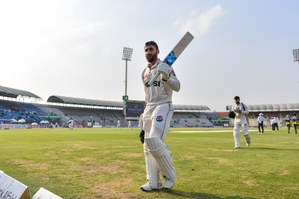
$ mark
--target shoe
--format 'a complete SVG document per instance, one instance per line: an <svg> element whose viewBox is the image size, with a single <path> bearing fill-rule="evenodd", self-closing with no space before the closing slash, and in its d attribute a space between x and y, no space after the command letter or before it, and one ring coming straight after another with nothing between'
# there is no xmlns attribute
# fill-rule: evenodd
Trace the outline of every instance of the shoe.
<svg viewBox="0 0 299 199"><path fill-rule="evenodd" d="M261 132L257 133L260 134L261 134Z"/></svg>
<svg viewBox="0 0 299 199"><path fill-rule="evenodd" d="M174 186L175 182L176 181L171 180L167 178L166 178L164 186L165 189L170 189ZM176 170L174 167L174 169L176 175Z"/></svg>
<svg viewBox="0 0 299 199"><path fill-rule="evenodd" d="M241 147L236 146L235 149L240 149Z"/></svg>
<svg viewBox="0 0 299 199"><path fill-rule="evenodd" d="M247 147L249 147L251 143L249 142L250 143L246 143Z"/></svg>
<svg viewBox="0 0 299 199"><path fill-rule="evenodd" d="M162 189L163 187L161 182L158 183L158 187L157 188L153 188L149 182L145 183L147 184L141 186L140 189L144 191L149 191Z"/></svg>
<svg viewBox="0 0 299 199"><path fill-rule="evenodd" d="M260 133L263 134L265 133Z"/></svg>

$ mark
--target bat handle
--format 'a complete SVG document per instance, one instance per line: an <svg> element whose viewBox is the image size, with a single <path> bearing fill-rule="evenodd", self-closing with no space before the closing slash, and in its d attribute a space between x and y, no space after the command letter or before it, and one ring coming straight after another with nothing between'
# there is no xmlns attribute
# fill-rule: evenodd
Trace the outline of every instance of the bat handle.
<svg viewBox="0 0 299 199"><path fill-rule="evenodd" d="M157 78L160 74L158 71L157 74L150 80L151 81L147 83L147 86L151 86L153 83Z"/></svg>

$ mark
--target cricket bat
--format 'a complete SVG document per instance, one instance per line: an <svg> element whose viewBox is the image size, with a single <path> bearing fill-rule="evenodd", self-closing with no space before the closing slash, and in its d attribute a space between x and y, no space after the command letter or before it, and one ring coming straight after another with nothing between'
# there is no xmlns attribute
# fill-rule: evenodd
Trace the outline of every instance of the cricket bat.
<svg viewBox="0 0 299 199"><path fill-rule="evenodd" d="M193 39L194 37L191 33L187 32L177 44L163 61L165 63L171 66L185 49ZM157 73L146 85L148 87L152 85L154 81L155 81L160 74L161 73Z"/></svg>

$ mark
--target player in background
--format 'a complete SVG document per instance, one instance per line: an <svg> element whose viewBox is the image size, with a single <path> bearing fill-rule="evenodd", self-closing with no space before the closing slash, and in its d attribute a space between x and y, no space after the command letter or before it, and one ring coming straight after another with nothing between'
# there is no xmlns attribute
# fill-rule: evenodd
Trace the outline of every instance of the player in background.
<svg viewBox="0 0 299 199"><path fill-rule="evenodd" d="M278 119L275 117L274 116L271 122L272 126L272 131L275 132L276 127L278 132L279 130L278 123Z"/></svg>
<svg viewBox="0 0 299 199"><path fill-rule="evenodd" d="M148 64L142 73L142 81L144 86L146 107L142 116L143 124L142 128L145 132L144 141L144 154L145 156L147 183L139 187L144 191L151 191L155 189L162 189L163 187L159 172L159 170L165 179L164 188L169 189L173 187L176 179L176 170L173 166L172 156L170 151L166 149L165 138L170 126L170 122L174 111L174 107L172 104L172 96L173 90L177 92L180 90L180 83L175 74L173 68L169 66L158 58L159 50L158 45L153 41L151 41L146 43L144 48L145 54ZM147 84L154 76L158 72L161 74L149 88Z"/></svg>
<svg viewBox="0 0 299 199"><path fill-rule="evenodd" d="M234 131L233 129L235 144L235 148L237 149L241 148L240 137L240 126L242 129L243 135L245 139L247 146L249 147L251 143L251 137L249 133L248 132L248 125L246 117L247 113L248 115L249 113L248 109L245 104L241 103L240 102L240 97L238 96L234 96L235 104L232 108L232 112L233 110L236 114L234 121Z"/></svg>
<svg viewBox="0 0 299 199"><path fill-rule="evenodd" d="M131 121L129 121L128 124L128 129L127 129L128 131L130 127L133 131L133 127L131 125Z"/></svg>
<svg viewBox="0 0 299 199"><path fill-rule="evenodd" d="M74 120L73 122L72 118L69 118L68 125L69 123L69 130L73 130Z"/></svg>
<svg viewBox="0 0 299 199"><path fill-rule="evenodd" d="M259 133L257 134L263 134L264 132L264 126L263 122L265 121L265 118L264 118L262 113L260 113L258 119L258 125ZM262 128L262 133L260 129L260 128Z"/></svg>
<svg viewBox="0 0 299 199"><path fill-rule="evenodd" d="M288 130L288 134L290 134L291 122L291 118L289 114L287 115L286 116L285 120Z"/></svg>
<svg viewBox="0 0 299 199"><path fill-rule="evenodd" d="M121 131L121 127L120 120L118 118L117 125L117 126L115 130L117 130L119 127Z"/></svg>
<svg viewBox="0 0 299 199"><path fill-rule="evenodd" d="M298 118L298 115L297 117L296 112L292 117L293 125L295 130L295 134L297 134Z"/></svg>

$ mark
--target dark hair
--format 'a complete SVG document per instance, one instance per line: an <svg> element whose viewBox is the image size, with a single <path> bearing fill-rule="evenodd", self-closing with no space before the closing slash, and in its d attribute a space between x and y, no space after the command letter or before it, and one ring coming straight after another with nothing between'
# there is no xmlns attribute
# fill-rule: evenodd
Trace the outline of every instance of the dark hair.
<svg viewBox="0 0 299 199"><path fill-rule="evenodd" d="M160 49L159 48L155 41L149 41L145 43L145 47L148 46L152 45L155 46L156 50Z"/></svg>
<svg viewBox="0 0 299 199"><path fill-rule="evenodd" d="M235 96L234 99L236 100L241 98L239 96Z"/></svg>

